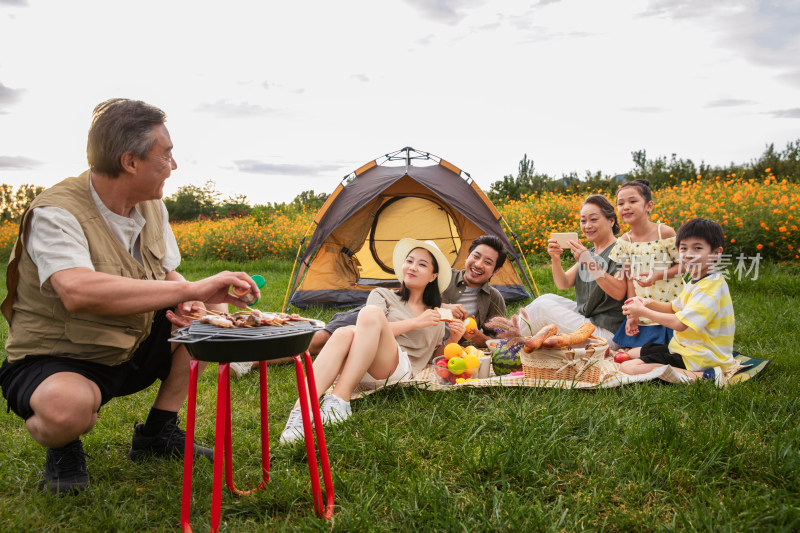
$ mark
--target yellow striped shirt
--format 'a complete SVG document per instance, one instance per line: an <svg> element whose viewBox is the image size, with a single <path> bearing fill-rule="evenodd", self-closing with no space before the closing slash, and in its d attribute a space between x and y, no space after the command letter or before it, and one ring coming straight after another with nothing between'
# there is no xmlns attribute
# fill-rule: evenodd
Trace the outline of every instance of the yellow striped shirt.
<svg viewBox="0 0 800 533"><path fill-rule="evenodd" d="M678 297L671 303L678 319L688 327L683 331L676 331L669 345L670 351L681 355L687 369L697 371L718 366L726 368L735 362L732 352L735 329L734 311L728 286L722 273L713 273L697 281L686 284Z"/></svg>

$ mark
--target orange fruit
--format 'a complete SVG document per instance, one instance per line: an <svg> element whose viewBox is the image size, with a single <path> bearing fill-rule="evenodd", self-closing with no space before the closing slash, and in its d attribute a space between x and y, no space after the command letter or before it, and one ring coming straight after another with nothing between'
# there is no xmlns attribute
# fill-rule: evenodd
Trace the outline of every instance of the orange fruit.
<svg viewBox="0 0 800 533"><path fill-rule="evenodd" d="M480 360L477 356L469 354L463 357L465 365L465 371L463 374L464 377L470 377L477 373L480 365Z"/></svg>
<svg viewBox="0 0 800 533"><path fill-rule="evenodd" d="M470 317L465 320L464 321L464 322L466 333L472 334L476 332L477 330L477 324L475 318L470 316Z"/></svg>
<svg viewBox="0 0 800 533"><path fill-rule="evenodd" d="M463 351L460 345L456 343L450 343L445 346L444 350L444 354L445 358L449 361L452 357L462 357Z"/></svg>
<svg viewBox="0 0 800 533"><path fill-rule="evenodd" d="M471 369L476 368L480 366L480 360L477 356L473 355L467 355L463 357L465 365L467 369Z"/></svg>

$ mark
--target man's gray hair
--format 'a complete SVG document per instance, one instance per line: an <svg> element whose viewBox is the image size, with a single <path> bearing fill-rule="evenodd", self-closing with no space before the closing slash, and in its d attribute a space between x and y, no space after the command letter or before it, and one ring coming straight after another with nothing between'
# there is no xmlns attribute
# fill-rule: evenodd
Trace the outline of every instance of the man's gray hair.
<svg viewBox="0 0 800 533"><path fill-rule="evenodd" d="M119 176L124 170L120 160L123 154L130 152L141 159L145 159L157 140L152 134L152 128L166 122L166 114L161 110L142 101L119 98L115 98L104 101L95 107L88 135L87 148L87 158L91 170L114 178Z"/></svg>

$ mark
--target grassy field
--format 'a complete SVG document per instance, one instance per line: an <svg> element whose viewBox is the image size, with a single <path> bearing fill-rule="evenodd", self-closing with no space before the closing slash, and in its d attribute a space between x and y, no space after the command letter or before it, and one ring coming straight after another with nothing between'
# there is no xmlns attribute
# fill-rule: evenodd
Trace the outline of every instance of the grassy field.
<svg viewBox="0 0 800 533"><path fill-rule="evenodd" d="M326 431L335 484L336 508L332 522L315 519L303 447L280 447L276 443L296 394L292 366L270 366L272 480L266 491L240 498L224 492L222 531L380 531L425 530L458 531L797 531L800 527L800 357L798 353L800 270L796 264L761 265L760 279L731 282L737 321L736 349L774 362L757 379L721 390L705 383L682 387L652 382L607 390L577 391L501 388L432 392L401 388L388 389L354 402L352 420ZM182 464L178 461L131 462L126 458L134 423L144 419L155 394L155 390L115 400L103 407L97 427L83 438L93 482L80 496L58 498L41 491L45 450L30 439L20 418L0 412L0 531L179 531ZM237 485L247 489L258 483L260 452L258 427L257 374L252 373L234 382L234 466ZM291 265L283 261L240 264L185 262L180 271L192 280L225 268L265 274L270 286L258 307L276 310L282 303ZM212 466L202 461L195 465L194 531L208 530ZM200 377L198 441L213 443L214 371ZM554 291L547 268L537 268L534 275L542 292ZM303 314L327 320L333 312L307 308Z"/></svg>

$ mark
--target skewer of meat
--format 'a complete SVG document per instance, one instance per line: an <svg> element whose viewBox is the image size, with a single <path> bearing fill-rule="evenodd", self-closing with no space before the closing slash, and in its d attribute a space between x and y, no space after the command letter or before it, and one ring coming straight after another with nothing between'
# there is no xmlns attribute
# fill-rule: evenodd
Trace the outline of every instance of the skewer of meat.
<svg viewBox="0 0 800 533"><path fill-rule="evenodd" d="M198 320L203 323L207 323L218 327L227 328L232 328L236 327L235 323L228 319L222 316L214 315L204 315L197 319Z"/></svg>

